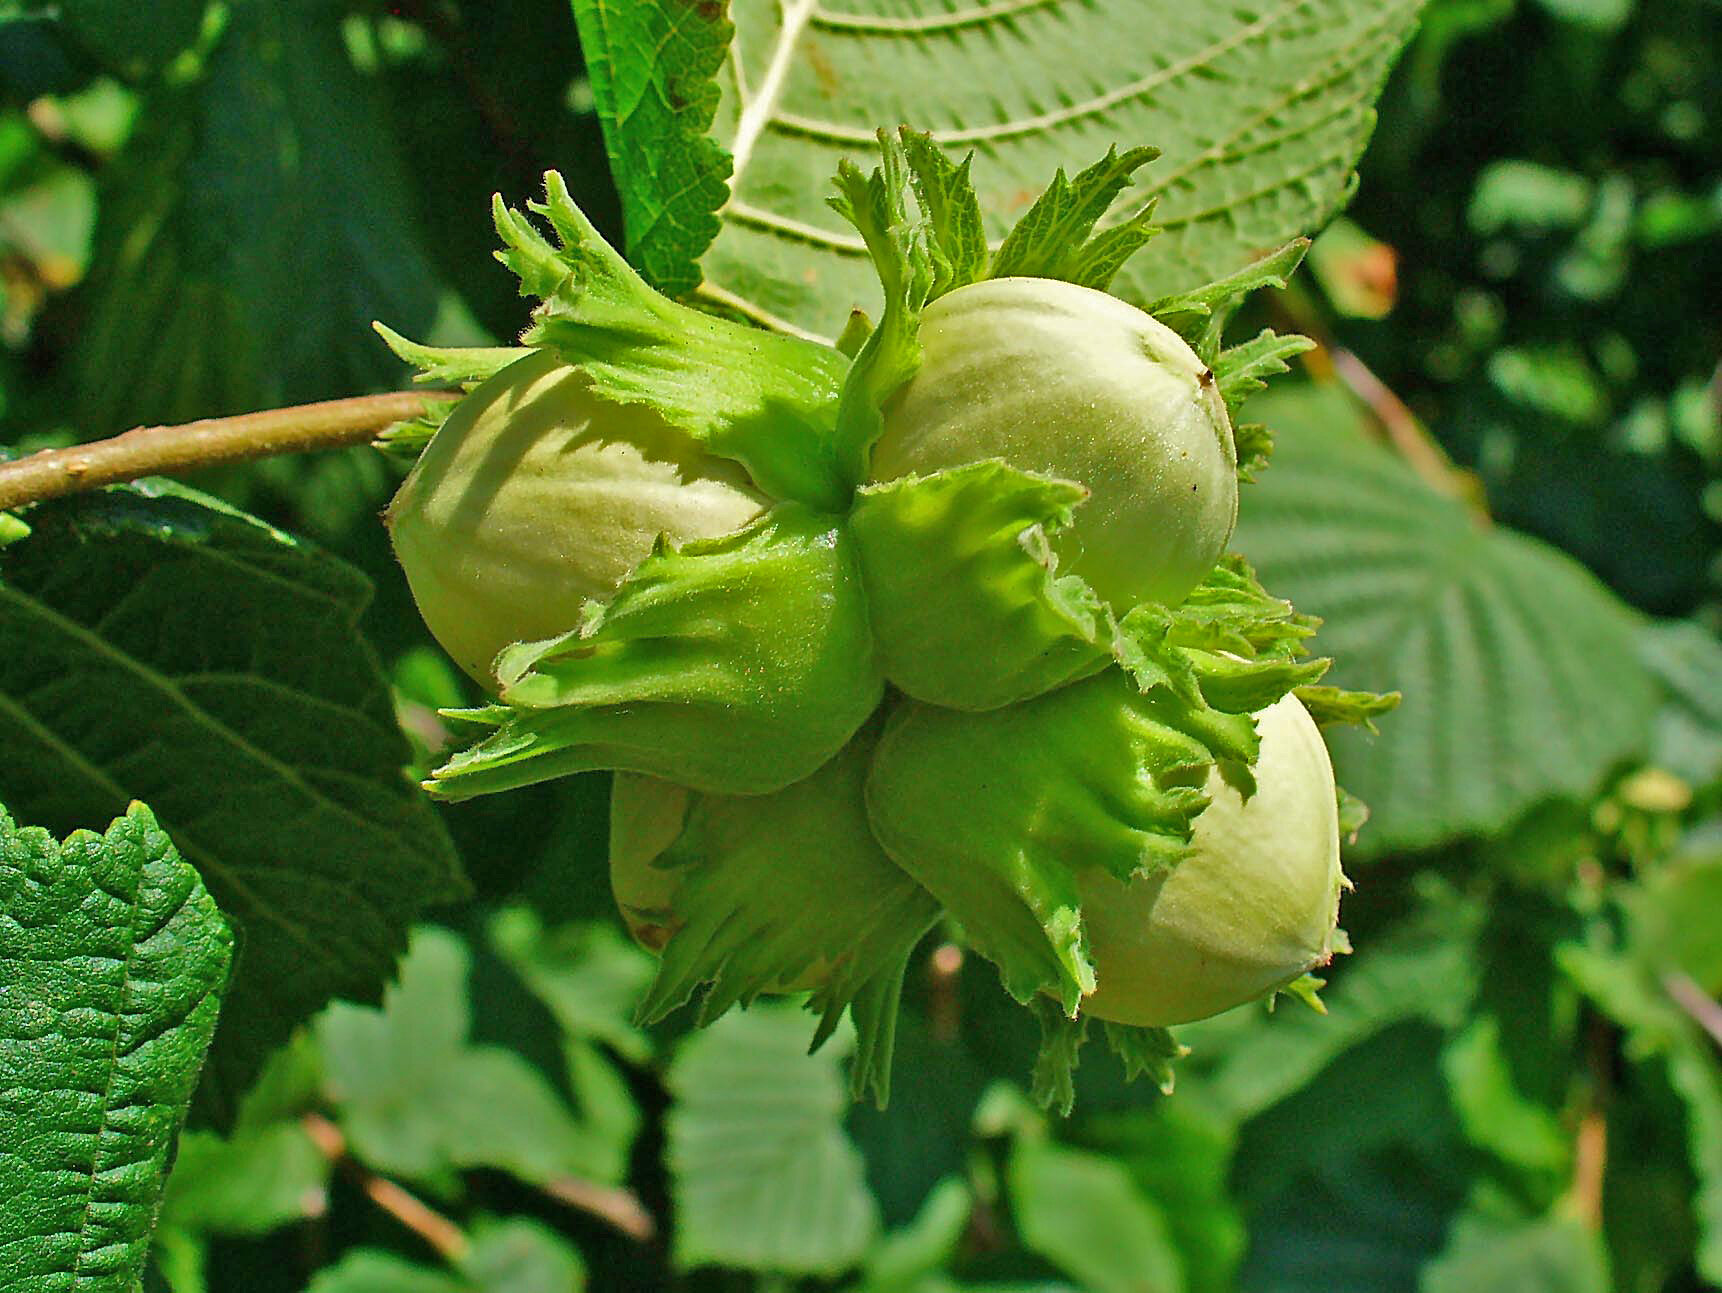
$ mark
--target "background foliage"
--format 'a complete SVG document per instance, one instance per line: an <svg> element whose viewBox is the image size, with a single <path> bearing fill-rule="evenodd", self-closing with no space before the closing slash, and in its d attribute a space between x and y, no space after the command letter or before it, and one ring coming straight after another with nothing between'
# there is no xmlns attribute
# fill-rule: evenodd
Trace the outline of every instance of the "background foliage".
<svg viewBox="0 0 1722 1293"><path fill-rule="evenodd" d="M1005 226L1052 173L1122 142L1165 150L1130 197L1158 196L1161 235L1118 289L1143 300L1228 267L1331 216L1391 65L1356 196L1289 289L1254 301L1237 329L1304 330L1322 345L1250 409L1279 433L1276 462L1246 494L1239 542L1271 587L1321 616L1341 684L1407 692L1379 737L1337 737L1340 779L1371 803L1344 920L1360 952L1334 968L1326 1014L1246 1009L1179 1031L1192 1053L1167 1099L1091 1053L1070 1121L1047 1120L1022 1094L1035 1038L988 968L931 939L911 971L888 1110L846 1104L841 1045L805 1057L806 1018L787 1006L640 1031L631 1020L652 965L620 932L607 895L603 777L589 776L432 812L397 774L443 741L435 709L470 697L423 632L376 521L399 470L369 450L269 462L42 507L0 561L0 799L21 826L108 831L106 863L195 929L206 955L146 994L169 1045L194 1045L233 921L238 965L201 1089L152 1093L168 1125L192 1102L153 1242L148 1287L330 1293L546 1293L573 1288L952 1290L1689 1290L1722 1284L1722 423L1722 9L1707 0L1432 0L1404 53L1417 5L1294 0L1247 12L1167 4L830 5L737 1L732 48L715 7L531 0L24 2L0 3L0 441L16 452L171 421L398 386L406 373L369 332L372 318L440 343L509 339L525 322L511 275L490 258L489 194L525 199L554 165L599 226L663 287L826 335L875 289L823 197L825 177L878 123L907 119L974 149L988 217ZM6 825L0 846L0 966L55 925L17 905L71 847ZM8 1007L0 980L0 1181L19 1136L33 1021ZM0 1226L0 1290L33 1289L31 1236ZM1429 443L1463 469L1456 492L1432 488ZM111 1152L146 1167L168 1151L147 1137ZM89 1181L117 1163L84 1140Z"/></svg>

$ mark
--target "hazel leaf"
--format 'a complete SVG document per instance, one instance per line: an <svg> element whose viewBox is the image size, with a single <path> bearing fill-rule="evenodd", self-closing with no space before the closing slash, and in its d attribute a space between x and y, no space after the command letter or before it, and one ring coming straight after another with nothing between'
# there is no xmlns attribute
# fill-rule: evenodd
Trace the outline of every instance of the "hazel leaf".
<svg viewBox="0 0 1722 1293"><path fill-rule="evenodd" d="M580 1293L588 1287L584 1265L577 1251L558 1232L522 1216L503 1219L482 1219L470 1229L471 1243L449 1269L427 1267L378 1248L351 1248L339 1261L319 1269L305 1293Z"/></svg>
<svg viewBox="0 0 1722 1293"><path fill-rule="evenodd" d="M1338 660L1332 680L1336 686L1372 690L1403 689L1405 700L1378 740L1363 731L1329 730L1336 775L1371 804L1377 814L1362 843L1367 850L1426 848L1457 837L1498 832L1550 798L1585 802L1615 767L1644 753L1656 711L1656 683L1634 652L1639 619L1582 567L1558 551L1503 526L1483 527L1462 503L1429 490L1393 451L1369 440L1366 408L1341 391L1312 385L1262 395L1253 410L1283 430L1274 470L1255 486L1237 540L1272 584L1324 618L1321 642Z"/></svg>
<svg viewBox="0 0 1722 1293"><path fill-rule="evenodd" d="M649 3L612 4L599 0L575 0L573 7L596 109L602 123L612 173L618 184L629 258L655 287L672 296L683 296L701 283L698 259L719 229L716 211L726 197L729 158L709 133L720 96L714 78L735 31L725 6Z"/></svg>
<svg viewBox="0 0 1722 1293"><path fill-rule="evenodd" d="M398 146L377 78L354 66L338 15L294 5L227 5L207 41L150 86L148 108L126 127L124 151L104 174L76 346L65 354L67 404L58 416L90 438L138 425L167 424L393 387L399 367L380 347L354 343L360 329L381 315L410 330L446 330L451 340L481 336L430 253L412 174ZM161 36L188 18L193 46L207 5L195 0L129 5L117 0L56 0L63 16L76 8L131 69L166 52ZM321 489L300 503L312 513L330 506L330 494ZM18 237L15 214L8 213L9 244Z"/></svg>
<svg viewBox="0 0 1722 1293"><path fill-rule="evenodd" d="M1002 461L990 460L919 476L908 476L862 488L850 518L886 678L916 700L967 710L985 710L1031 697L1104 667L1113 626L1105 607L1081 579L1060 575L1046 534L1064 527L1088 492L1079 485L1017 470Z"/></svg>
<svg viewBox="0 0 1722 1293"><path fill-rule="evenodd" d="M0 808L0 1070L6 1109L0 1180L7 1201L0 1214L0 1288L12 1293L77 1287L95 1293L126 1293L142 1275L169 1160L214 1031L233 953L234 937L193 867L181 857L148 808L136 802L101 835L79 830L62 843L40 828L19 829Z"/></svg>
<svg viewBox="0 0 1722 1293"><path fill-rule="evenodd" d="M229 1120L263 1058L333 996L372 1000L391 972L416 912L467 892L456 852L435 812L400 774L411 757L374 655L359 629L371 586L354 568L217 500L164 480L70 496L31 508L32 538L7 549L0 593L0 690L12 701L0 722L0 799L16 812L59 829L123 812L130 798L145 800L245 940L197 1098L202 1115Z"/></svg>
<svg viewBox="0 0 1722 1293"><path fill-rule="evenodd" d="M975 181L988 238L998 240L1034 198L1033 181L1063 167L1073 176L1099 153L1095 140L1142 141L1164 150L1141 196L1101 220L1104 229L1158 195L1155 245L1126 263L1112 285L1119 296L1136 304L1228 272L1260 251L1320 227L1348 195L1384 77L1419 18L1420 0L1339 0L1251 9L1163 0L1102 4L846 5L733 0L728 9L740 32L716 78L721 89L712 135L734 158L719 234L702 259L704 299L776 326L822 334L838 328L850 307L875 308L879 293L860 240L822 205L823 183L837 157L870 148L876 125L904 119L907 104L943 149L980 154ZM653 118L642 115L607 129L643 129Z"/></svg>
<svg viewBox="0 0 1722 1293"><path fill-rule="evenodd" d="M617 1146L600 1123L577 1117L543 1075L514 1050L469 1042L473 1005L469 991L472 955L457 937L434 927L419 926L379 1009L342 1002L332 1006L315 1025L327 1089L337 1102L340 1126L358 1156L374 1169L414 1180L443 1181L456 1171L480 1167L495 1168L540 1185L574 1176L609 1184L626 1172L626 1145Z"/></svg>
<svg viewBox="0 0 1722 1293"><path fill-rule="evenodd" d="M665 1157L676 1221L671 1254L679 1270L712 1264L836 1279L861 1260L879 1232L879 1208L866 1183L865 1162L843 1127L846 1110L837 1046L813 1055L804 1054L803 1023L792 1008L762 1005L729 1015L682 1044L665 1077L673 1101L665 1118Z"/></svg>
<svg viewBox="0 0 1722 1293"><path fill-rule="evenodd" d="M1020 1136L1012 1149L1005 1173L1013 1212L1024 1247L1050 1261L1086 1293L1137 1293L1145 1289L1183 1288L1184 1271L1164 1211L1140 1186L1125 1162L1102 1154L1057 1143L1049 1137Z"/></svg>
<svg viewBox="0 0 1722 1293"><path fill-rule="evenodd" d="M585 624L558 638L508 647L497 659L501 704L453 715L491 730L437 770L426 788L442 799L463 799L596 768L642 772L714 793L765 794L808 776L840 748L875 709L882 691L854 545L836 520L795 504L782 504L739 533L674 549L661 542L606 605L589 604Z"/></svg>

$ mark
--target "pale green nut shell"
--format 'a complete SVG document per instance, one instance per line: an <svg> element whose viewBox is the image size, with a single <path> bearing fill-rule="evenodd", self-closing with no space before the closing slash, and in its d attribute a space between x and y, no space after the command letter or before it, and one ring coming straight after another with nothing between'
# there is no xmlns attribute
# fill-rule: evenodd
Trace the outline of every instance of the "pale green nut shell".
<svg viewBox="0 0 1722 1293"><path fill-rule="evenodd" d="M1247 802L1214 771L1208 780L1212 803L1196 818L1191 852L1169 872L1124 883L1095 867L1078 876L1084 925L1098 989L1083 999L1082 1012L1099 1018L1137 1026L1166 1026L1204 1018L1257 998L1330 960L1342 885L1335 786L1330 760L1319 729L1301 703L1290 694L1257 715L1262 750L1254 772L1259 789Z"/></svg>
<svg viewBox="0 0 1722 1293"><path fill-rule="evenodd" d="M643 948L659 953L675 930L673 903L682 882L678 869L655 865L682 833L696 792L670 782L640 774L621 772L614 774L611 799L609 859L612 894L629 933Z"/></svg>
<svg viewBox="0 0 1722 1293"><path fill-rule="evenodd" d="M915 377L886 404L883 435L872 447L870 476L879 482L998 457L1016 468L1077 482L1091 491L1071 526L1054 538L1062 572L1080 576L1120 615L1143 600L1178 605L1213 566L1231 537L1237 514L1236 451L1227 412L1210 370L1178 335L1146 313L1103 292L1047 278L1000 278L960 288L931 303L921 316L922 363Z"/></svg>
<svg viewBox="0 0 1722 1293"><path fill-rule="evenodd" d="M647 407L606 402L591 394L586 379L552 352L543 349L516 362L466 396L432 439L385 514L398 558L428 628L463 670L494 691L492 667L498 652L514 642L544 640L576 628L587 599L608 599L663 534L675 543L733 534L758 517L770 504L737 463L710 455Z"/></svg>

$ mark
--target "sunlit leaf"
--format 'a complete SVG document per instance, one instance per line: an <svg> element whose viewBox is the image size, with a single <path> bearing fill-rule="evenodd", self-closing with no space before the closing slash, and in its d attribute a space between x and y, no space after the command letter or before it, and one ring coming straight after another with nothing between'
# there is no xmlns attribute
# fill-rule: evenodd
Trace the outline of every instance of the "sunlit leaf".
<svg viewBox="0 0 1722 1293"><path fill-rule="evenodd" d="M1156 249L1125 266L1112 290L1139 302L1215 277L1320 224L1349 193L1351 168L1374 123L1370 103L1422 6L1415 0L1278 3L1256 11L1130 0L1076 6L1024 0L911 13L895 7L820 5L813 0L740 0L730 9L736 32L717 77L722 92L712 133L734 161L729 197L719 211L722 227L703 262L702 298L764 322L834 337L852 307L876 310L878 293L859 240L823 206L838 159L871 153L875 129L904 122L926 130L951 153L977 152L974 171L989 235L996 240L1061 167L1073 174L1112 143L1151 145L1163 152L1140 187L1126 191L1108 224L1158 196ZM582 0L581 9L609 10L605 58L638 57L641 31L673 36L660 69L634 69L626 108L707 60L716 19L691 36L697 20L664 3L637 6L650 15L617 17L620 7ZM631 112L606 111L612 157L687 139L675 99ZM623 189L644 221L684 200L677 188ZM706 232L684 209L678 219L696 236ZM684 254L698 257L702 245L689 235ZM596 32L595 19L583 13L583 32Z"/></svg>
<svg viewBox="0 0 1722 1293"><path fill-rule="evenodd" d="M575 1118L549 1082L520 1055L498 1047L469 1044L470 1007L466 990L470 959L460 939L442 930L418 929L396 983L386 992L381 1010L337 1003L319 1022L318 1035L340 1123L359 1159L383 1171L433 1182L464 1168L495 1167L542 1186L570 1177L613 1182L626 1170L625 1149Z"/></svg>
<svg viewBox="0 0 1722 1293"><path fill-rule="evenodd" d="M1420 846L1503 828L1542 800L1589 795L1614 764L1645 748L1656 693L1648 672L1636 662L1635 617L1576 562L1538 541L1477 521L1461 504L1434 492L1389 450L1366 439L1361 410L1338 391L1314 387L1268 393L1249 408L1280 430L1273 467L1243 495L1237 542L1270 588L1325 621L1314 646L1338 662L1328 680L1342 686L1404 692L1402 706L1381 720L1379 736L1351 729L1330 735L1338 781L1369 804L1374 816L1359 840L1363 852Z"/></svg>
<svg viewBox="0 0 1722 1293"><path fill-rule="evenodd" d="M688 1040L669 1071L668 1083L675 1102L668 1116L666 1154L677 1212L674 1258L683 1269L712 1264L790 1273L834 1275L857 1263L879 1227L877 1207L863 1180L863 1161L841 1127L848 1099L835 1044L808 1056L806 1016L793 1007L758 1007L728 1014Z"/></svg>
<svg viewBox="0 0 1722 1293"><path fill-rule="evenodd" d="M1182 1287L1181 1268L1161 1210L1137 1188L1125 1167L1104 1156L1063 1146L1025 1135L1013 1149L1007 1175L1016 1221L1026 1247L1046 1257L1095 1293L1177 1293Z"/></svg>

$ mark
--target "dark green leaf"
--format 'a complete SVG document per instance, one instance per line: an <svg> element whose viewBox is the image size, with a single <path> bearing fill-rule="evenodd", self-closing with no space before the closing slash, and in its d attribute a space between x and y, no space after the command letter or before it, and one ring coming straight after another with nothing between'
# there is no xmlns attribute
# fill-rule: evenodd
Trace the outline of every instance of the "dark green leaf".
<svg viewBox="0 0 1722 1293"><path fill-rule="evenodd" d="M708 135L720 96L714 77L725 58L734 29L722 5L681 3L659 0L574 0L573 7L591 84L623 210L629 259L651 285L672 296L686 295L701 283L698 261L719 229L716 211L727 195L729 156Z"/></svg>
<svg viewBox="0 0 1722 1293"><path fill-rule="evenodd" d="M394 385L400 366L366 330L380 316L415 335L438 332L439 288L416 240L400 161L391 148L378 104L352 67L329 6L231 5L227 27L202 76L149 98L127 151L104 174L96 257L86 286L88 305L77 356L79 430L92 437L141 423L175 422ZM144 23L157 23L161 6L122 6Z"/></svg>
<svg viewBox="0 0 1722 1293"><path fill-rule="evenodd" d="M122 810L131 797L147 799L243 933L244 945L200 1098L228 1115L267 1051L333 995L374 997L393 964L413 913L462 891L457 860L439 822L401 774L409 753L395 723L390 693L356 627L370 588L352 568L245 515L172 486L150 485L102 492L32 509L33 536L0 553L0 737L9 753L0 770L0 800L57 828Z"/></svg>
<svg viewBox="0 0 1722 1293"><path fill-rule="evenodd" d="M1470 1162L1446 1105L1437 1067L1439 1035L1425 1024L1404 1023L1370 1036L1367 1043L1340 1051L1315 1072L1301 1073L1285 1099L1242 1128L1232 1174L1234 1196L1251 1220L1250 1246L1236 1285L1244 1293L1275 1293L1319 1289L1326 1293L1404 1293L1417 1288L1420 1268L1441 1249L1450 1218L1465 1199Z"/></svg>
<svg viewBox="0 0 1722 1293"><path fill-rule="evenodd" d="M208 0L155 0L144 6L125 0L55 0L48 8L56 12L76 41L123 76L136 80L157 71L196 41L203 24Z"/></svg>
<svg viewBox="0 0 1722 1293"><path fill-rule="evenodd" d="M80 1289L95 1293L130 1293L141 1276L170 1154L213 1033L233 952L233 936L199 878L143 805L135 803L101 835L81 830L60 844L41 828L19 829L0 808L0 1127L0 1288L9 1293Z"/></svg>

